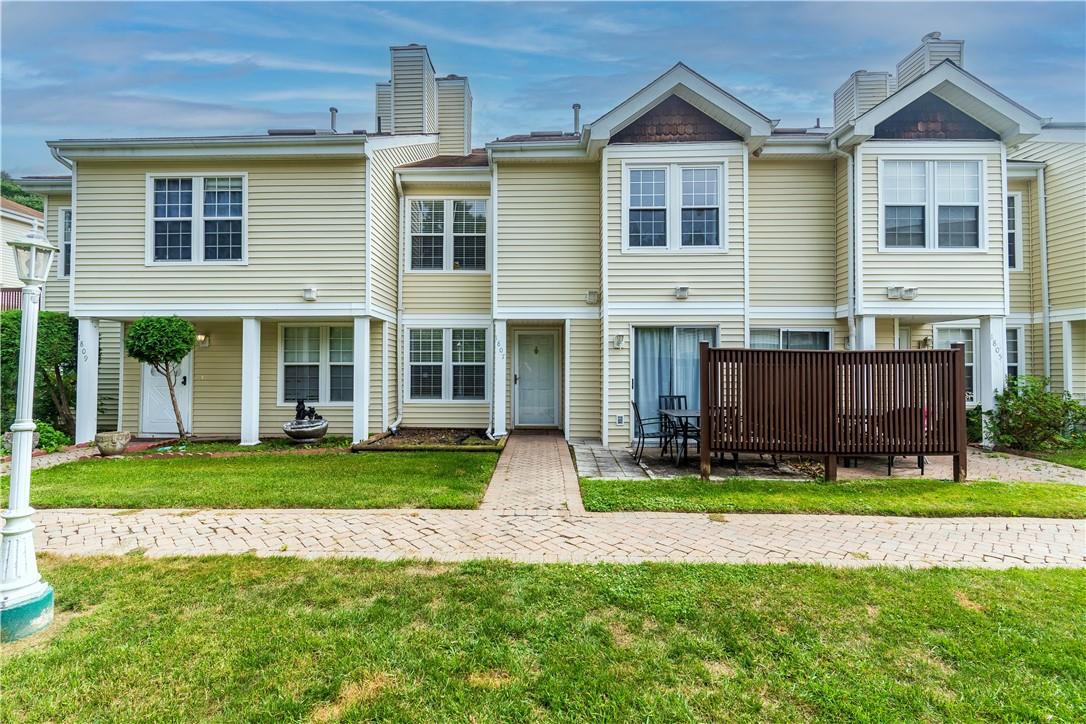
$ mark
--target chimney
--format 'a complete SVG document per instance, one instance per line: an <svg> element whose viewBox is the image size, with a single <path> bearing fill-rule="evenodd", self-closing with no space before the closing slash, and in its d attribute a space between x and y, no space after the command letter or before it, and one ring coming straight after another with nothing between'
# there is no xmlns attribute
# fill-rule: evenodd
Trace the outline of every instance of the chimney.
<svg viewBox="0 0 1086 724"><path fill-rule="evenodd" d="M580 133L581 127L580 121L580 117L581 105L578 103L574 103L572 107L573 111L573 133Z"/></svg>
<svg viewBox="0 0 1086 724"><path fill-rule="evenodd" d="M403 46L395 46L391 48L392 77L391 82L391 114L395 134L430 134L438 132L438 119L439 113L435 72L426 46L414 44Z"/></svg>
<svg viewBox="0 0 1086 724"><path fill-rule="evenodd" d="M864 70L858 70L851 75L847 81L834 92L834 126L838 127L856 118L886 98L892 91L892 78L889 72L871 72Z"/></svg>
<svg viewBox="0 0 1086 724"><path fill-rule="evenodd" d="M931 32L922 37L920 45L897 64L896 71L897 78L896 87L901 88L941 63L945 60L950 60L960 67L964 67L964 40L943 40L940 32Z"/></svg>
<svg viewBox="0 0 1086 724"><path fill-rule="evenodd" d="M376 109L375 124L378 133L383 131L391 133L394 132L391 113L392 112L391 97L391 81L377 83L375 87Z"/></svg>
<svg viewBox="0 0 1086 724"><path fill-rule="evenodd" d="M337 133L337 119L338 109L335 107L329 107L330 117L330 126L332 133Z"/></svg>
<svg viewBox="0 0 1086 724"><path fill-rule="evenodd" d="M468 80L465 76L450 75L436 79L438 103L439 153L445 155L467 155L471 153L472 131L472 96Z"/></svg>

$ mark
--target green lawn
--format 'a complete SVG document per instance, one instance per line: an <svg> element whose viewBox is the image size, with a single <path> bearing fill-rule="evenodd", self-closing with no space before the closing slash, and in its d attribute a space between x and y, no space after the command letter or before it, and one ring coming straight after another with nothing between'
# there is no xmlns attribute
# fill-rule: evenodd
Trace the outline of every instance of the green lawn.
<svg viewBox="0 0 1086 724"><path fill-rule="evenodd" d="M1055 452L1035 453L1038 457L1052 462L1082 469L1086 469L1086 449L1081 448Z"/></svg>
<svg viewBox="0 0 1086 724"><path fill-rule="evenodd" d="M229 458L184 457L152 459L137 457L86 460L33 472L31 503L36 507L192 508L475 508L481 500L498 456L487 452L382 452L378 453L318 453L299 455L256 454Z"/></svg>
<svg viewBox="0 0 1086 724"><path fill-rule="evenodd" d="M640 481L581 479L581 490L586 510L604 512L623 511L814 513L920 516L1024 516L1074 518L1086 518L1086 487L1063 484L1002 483L990 482L957 483L937 480L869 480L844 482L735 480L703 482L697 477Z"/></svg>
<svg viewBox="0 0 1086 724"><path fill-rule="evenodd" d="M1086 704L1086 629L1077 613L1086 610L1086 575L1068 570L837 569L807 566L610 565L588 566L469 563L451 566L361 561L236 558L147 559L141 558L45 558L42 573L56 588L59 621L40 640L6 646L0 662L0 721L26 721L552 721L1043 720L1068 721L1080 718Z"/></svg>
<svg viewBox="0 0 1086 724"><path fill-rule="evenodd" d="M175 442L133 453L135 455L145 455L166 452L246 452L250 453L284 451L293 449L342 448L350 447L351 441L350 437L328 436L318 441L310 443L297 443L287 438L268 438L256 445L242 446L237 441L215 440L190 440L183 443Z"/></svg>

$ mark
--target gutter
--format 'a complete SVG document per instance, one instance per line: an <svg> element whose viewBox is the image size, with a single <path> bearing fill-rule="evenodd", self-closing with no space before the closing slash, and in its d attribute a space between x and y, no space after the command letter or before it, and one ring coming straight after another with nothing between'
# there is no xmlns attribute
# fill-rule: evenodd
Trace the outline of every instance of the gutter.
<svg viewBox="0 0 1086 724"><path fill-rule="evenodd" d="M854 249L854 238L855 230L853 220L855 214L853 156L839 149L837 139L833 139L830 150L834 156L846 158L847 162L847 248L849 292L848 297L848 311L849 349L856 349L856 330L855 315L856 297Z"/></svg>
<svg viewBox="0 0 1086 724"><path fill-rule="evenodd" d="M1037 169L1037 182L1039 237L1041 273L1041 293L1043 348L1043 371L1046 379L1051 381L1051 348L1049 278L1049 270L1047 240L1047 204L1045 180L1045 171L1043 167Z"/></svg>
<svg viewBox="0 0 1086 724"><path fill-rule="evenodd" d="M57 161L71 170L73 167L73 163L62 155L57 147L50 145L49 147L51 154Z"/></svg>
<svg viewBox="0 0 1086 724"><path fill-rule="evenodd" d="M397 372L397 417L389 426L389 430L395 434L402 422L404 407L404 387L402 358L404 334L403 325L403 270L406 257L403 240L403 231L405 199L400 175L397 171L394 175L398 198L399 210L399 222L400 234L398 235L399 261L397 272L397 306L396 310L397 330L397 340L395 360Z"/></svg>

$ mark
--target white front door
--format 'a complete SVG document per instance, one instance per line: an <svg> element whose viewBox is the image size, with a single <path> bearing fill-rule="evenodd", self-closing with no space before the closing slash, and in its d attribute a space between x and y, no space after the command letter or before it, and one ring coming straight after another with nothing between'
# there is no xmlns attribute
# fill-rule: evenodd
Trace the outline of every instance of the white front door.
<svg viewBox="0 0 1086 724"><path fill-rule="evenodd" d="M557 331L542 331L538 332L518 331L516 337L514 369L515 373L514 424L525 426L556 426L558 422L558 394Z"/></svg>
<svg viewBox="0 0 1086 724"><path fill-rule="evenodd" d="M142 374L140 433L148 435L177 435L176 421L168 387L165 378L148 365L143 365ZM191 352L180 365L175 387L178 401L186 431L191 433L192 383L192 357Z"/></svg>

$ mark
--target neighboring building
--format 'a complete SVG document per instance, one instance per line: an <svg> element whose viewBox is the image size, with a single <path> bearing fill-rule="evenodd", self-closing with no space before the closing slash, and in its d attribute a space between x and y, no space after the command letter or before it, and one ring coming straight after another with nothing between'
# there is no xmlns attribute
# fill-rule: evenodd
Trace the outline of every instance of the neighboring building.
<svg viewBox="0 0 1086 724"><path fill-rule="evenodd" d="M8 243L20 239L36 226L43 229L43 213L7 198L0 198L0 311L20 308L22 303L20 290L23 285L18 275L15 262L14 251Z"/></svg>
<svg viewBox="0 0 1086 724"><path fill-rule="evenodd" d="M835 126L787 129L680 63L600 118L573 130L513 135L471 150L472 93L466 77L438 77L423 45L393 47L390 82L377 84L375 121L380 132L271 131L263 136L60 140L49 145L72 166L75 185L49 193L50 208L74 207L71 266L47 291L65 297L89 345L106 327L149 314L176 314L194 321L202 340L185 369L183 408L196 435L239 436L247 444L280 432L298 397L319 408L334 432L358 439L398 425L474 427L502 436L512 427L556 427L569 437L626 446L632 437L632 401L654 411L659 393L697 394L697 344L799 348L920 348L965 341L972 400L989 408L1007 374L1044 374L1079 398L1086 394L1086 126L1048 123L962 69L963 43L930 35L890 74L858 71L835 93ZM171 434L173 421L160 379L127 358L119 372L119 424L139 434ZM106 366L80 368L80 399L101 397ZM48 218L51 239L64 220ZM80 440L94 428L81 417Z"/></svg>

